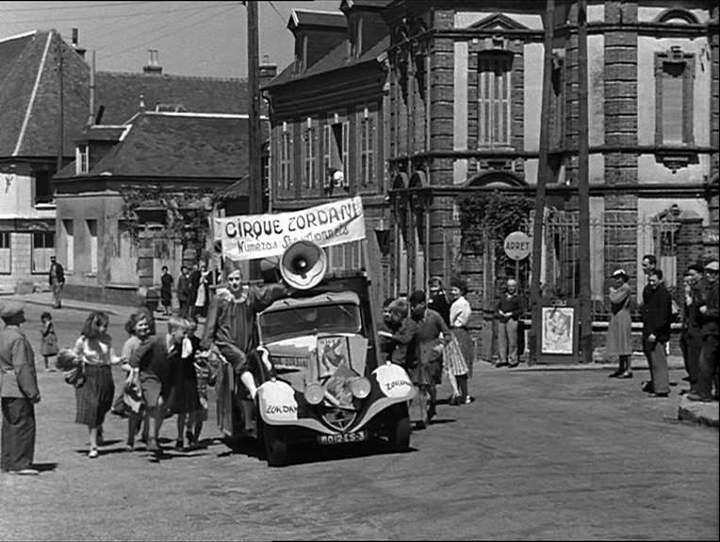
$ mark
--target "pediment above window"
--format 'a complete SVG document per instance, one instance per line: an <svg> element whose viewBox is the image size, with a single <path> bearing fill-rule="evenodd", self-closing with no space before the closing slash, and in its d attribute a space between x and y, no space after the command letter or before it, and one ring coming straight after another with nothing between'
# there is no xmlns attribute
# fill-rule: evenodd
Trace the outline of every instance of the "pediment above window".
<svg viewBox="0 0 720 542"><path fill-rule="evenodd" d="M529 28L521 23L501 13L497 13L480 20L469 27L473 29L492 30L496 30L500 31L505 30L527 30Z"/></svg>

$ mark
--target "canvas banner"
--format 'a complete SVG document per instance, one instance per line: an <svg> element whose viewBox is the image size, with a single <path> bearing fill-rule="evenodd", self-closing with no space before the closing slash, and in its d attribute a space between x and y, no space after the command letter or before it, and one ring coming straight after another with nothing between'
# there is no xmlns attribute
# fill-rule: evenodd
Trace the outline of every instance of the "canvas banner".
<svg viewBox="0 0 720 542"><path fill-rule="evenodd" d="M255 215L241 215L215 219L215 240L221 240L223 256L236 260L246 260L280 256L293 243L300 240L312 241L322 247L327 247L360 240L365 238L365 223L361 197L357 196L293 212Z"/></svg>

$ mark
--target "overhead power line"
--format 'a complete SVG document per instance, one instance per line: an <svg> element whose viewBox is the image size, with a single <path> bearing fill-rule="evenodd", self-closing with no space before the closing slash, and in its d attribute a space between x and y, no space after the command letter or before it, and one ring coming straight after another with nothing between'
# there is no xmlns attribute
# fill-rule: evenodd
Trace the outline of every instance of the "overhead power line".
<svg viewBox="0 0 720 542"><path fill-rule="evenodd" d="M0 13L21 12L31 12L52 10L56 11L59 10L80 9L103 8L119 7L132 5L151 4L156 4L162 2L140 1L135 2L100 3L94 2L84 2L80 5L75 6L71 6L64 3L62 4L58 3L54 6L40 7L16 8L10 9L0 8Z"/></svg>
<svg viewBox="0 0 720 542"><path fill-rule="evenodd" d="M95 15L60 18L53 17L52 22L61 22L87 20L108 20L141 17L156 14L164 14L169 11L166 9L162 10L136 12L116 15L104 13ZM173 9L171 13L190 11L199 11L207 8L222 7L228 6L229 2L209 2L207 3L198 3L192 7ZM13 20L11 24L21 24L36 23L40 20L37 17L33 19L19 20Z"/></svg>
<svg viewBox="0 0 720 542"><path fill-rule="evenodd" d="M177 33L179 31L223 14L228 13L236 7L232 6L229 8L216 12L205 18L194 20L188 24L172 29L172 31L154 35L151 39L119 51L114 52L110 51L101 55L98 55L98 58L105 58L109 56L116 56L145 46L156 41L157 39Z"/></svg>

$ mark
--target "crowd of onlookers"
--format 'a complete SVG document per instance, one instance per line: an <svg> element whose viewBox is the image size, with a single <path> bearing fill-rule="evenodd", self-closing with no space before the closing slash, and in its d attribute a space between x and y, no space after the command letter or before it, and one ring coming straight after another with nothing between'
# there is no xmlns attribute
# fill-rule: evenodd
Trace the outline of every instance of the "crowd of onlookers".
<svg viewBox="0 0 720 542"><path fill-rule="evenodd" d="M662 270L657 267L657 261L654 255L644 255L641 265L646 278L642 291L642 300L639 307L642 323L642 348L647 360L651 378L642 384L642 389L652 397L667 397L670 392L669 374L666 353L673 321L679 317L681 321L680 342L689 388L682 391L690 401L710 402L718 397L718 336L719 332L718 299L718 259L712 259L703 264L694 264L689 266L684 275L682 309L675 312L672 297L665 284ZM618 269L611 275L615 282L609 289L611 310L606 347L606 356L619 358L618 368L608 376L615 378L632 378L631 356L633 351L631 313L633 306L633 297L628 274L622 269Z"/></svg>

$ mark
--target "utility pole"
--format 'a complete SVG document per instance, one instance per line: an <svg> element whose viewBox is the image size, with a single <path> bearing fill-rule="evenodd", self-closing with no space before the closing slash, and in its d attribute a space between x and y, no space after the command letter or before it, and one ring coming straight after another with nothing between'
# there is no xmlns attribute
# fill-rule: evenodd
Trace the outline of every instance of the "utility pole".
<svg viewBox="0 0 720 542"><path fill-rule="evenodd" d="M592 363L592 319L590 274L591 270L590 253L589 189L588 93L587 48L587 0L579 0L577 17L578 23L578 66L579 88L579 117L578 150L579 246L580 304L580 319L581 329L580 336L581 362L586 363Z"/></svg>
<svg viewBox="0 0 720 542"><path fill-rule="evenodd" d="M531 362L540 360L542 345L541 320L542 315L541 306L541 294L540 290L542 259L542 241L547 180L550 176L549 160L550 118L550 105L552 78L552 52L554 33L554 20L555 4L554 0L547 0L545 14L544 55L541 106L541 121L539 140L539 163L534 215L533 230L532 274L531 287L532 334L534 337L534 352L531 351Z"/></svg>
<svg viewBox="0 0 720 542"><path fill-rule="evenodd" d="M255 1L250 0L246 2L248 22L248 81L250 97L250 106L248 124L248 156L249 160L248 175L248 190L249 214L258 214L263 213L263 192L261 153L260 108L259 67L258 5ZM250 279L257 279L261 277L259 261L250 260Z"/></svg>
<svg viewBox="0 0 720 542"><path fill-rule="evenodd" d="M58 136L58 143L56 163L56 172L58 172L62 169L64 153L64 86L63 63L63 44L61 35L58 44L58 67L59 89L59 113Z"/></svg>

